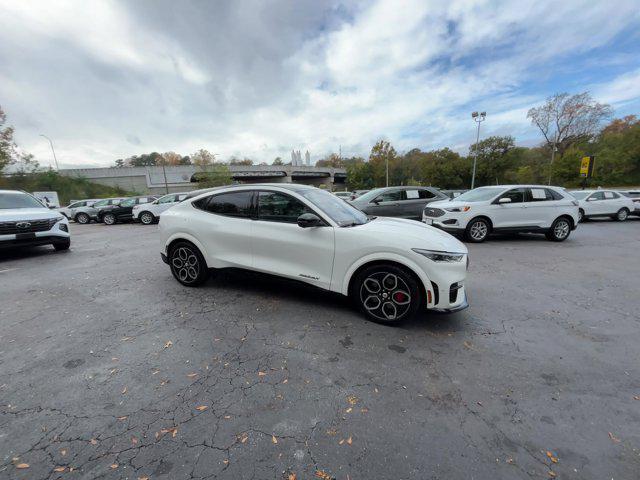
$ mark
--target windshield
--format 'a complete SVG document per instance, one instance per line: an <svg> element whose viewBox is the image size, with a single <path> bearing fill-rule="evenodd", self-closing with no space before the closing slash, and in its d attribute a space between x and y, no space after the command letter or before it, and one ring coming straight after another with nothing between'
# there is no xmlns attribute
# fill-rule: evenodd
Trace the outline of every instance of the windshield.
<svg viewBox="0 0 640 480"><path fill-rule="evenodd" d="M359 203L362 202L368 202L372 200L382 193L382 192L386 190L385 188L380 188L372 190L371 190L357 197L356 199Z"/></svg>
<svg viewBox="0 0 640 480"><path fill-rule="evenodd" d="M95 205L92 206L97 207L108 205L109 200L107 198L106 200L102 200L95 203L93 204Z"/></svg>
<svg viewBox="0 0 640 480"><path fill-rule="evenodd" d="M588 195L592 193L593 192L587 191L573 191L569 192L573 197L579 200L581 200L585 199Z"/></svg>
<svg viewBox="0 0 640 480"><path fill-rule="evenodd" d="M45 208L38 200L30 195L23 193L0 193L0 209L7 209L30 208Z"/></svg>
<svg viewBox="0 0 640 480"><path fill-rule="evenodd" d="M127 199L129 200L125 200L120 203L120 206L125 207L133 206L135 204L136 200L137 199Z"/></svg>
<svg viewBox="0 0 640 480"><path fill-rule="evenodd" d="M462 194L455 198L456 201L473 202L487 201L491 199L497 195L505 191L505 187L480 187Z"/></svg>
<svg viewBox="0 0 640 480"><path fill-rule="evenodd" d="M340 226L351 226L365 224L368 220L367 215L357 209L339 198L325 191L319 189L301 192L301 195L311 202L321 210Z"/></svg>

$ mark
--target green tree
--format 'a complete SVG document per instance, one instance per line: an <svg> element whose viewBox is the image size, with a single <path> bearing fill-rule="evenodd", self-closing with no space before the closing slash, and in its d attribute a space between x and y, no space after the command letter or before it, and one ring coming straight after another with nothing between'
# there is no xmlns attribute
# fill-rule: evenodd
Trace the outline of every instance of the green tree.
<svg viewBox="0 0 640 480"><path fill-rule="evenodd" d="M472 160L477 155L476 178L476 186L496 184L504 183L505 173L508 169L512 160L507 154L514 148L515 144L514 138L510 136L491 136L475 144L470 147L469 156Z"/></svg>
<svg viewBox="0 0 640 480"><path fill-rule="evenodd" d="M283 164L282 158L278 156L278 157L275 158L272 164L273 165L280 166L284 165Z"/></svg>
<svg viewBox="0 0 640 480"><path fill-rule="evenodd" d="M205 168L207 170L195 174L200 188L207 188L228 185L232 183L232 178L230 170L227 165L220 163L216 163Z"/></svg>
<svg viewBox="0 0 640 480"><path fill-rule="evenodd" d="M332 153L317 161L316 164L317 167L332 168L344 168L345 164L342 158L338 154Z"/></svg>
<svg viewBox="0 0 640 480"><path fill-rule="evenodd" d="M6 120L6 115L0 105L0 175L7 166L14 162L15 148L16 146L13 138L14 130L13 126L5 126Z"/></svg>
<svg viewBox="0 0 640 480"><path fill-rule="evenodd" d="M394 169L394 164L397 160L397 154L390 142L383 140L379 140L372 148L370 153L369 160L374 184L377 186L385 186L387 176L386 172L388 167L390 172ZM392 185L390 177L390 185Z"/></svg>

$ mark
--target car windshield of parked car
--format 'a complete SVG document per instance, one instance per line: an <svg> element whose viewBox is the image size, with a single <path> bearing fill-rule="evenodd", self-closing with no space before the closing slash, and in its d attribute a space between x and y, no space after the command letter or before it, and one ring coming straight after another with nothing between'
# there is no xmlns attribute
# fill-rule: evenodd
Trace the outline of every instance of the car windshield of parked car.
<svg viewBox="0 0 640 480"><path fill-rule="evenodd" d="M36 199L30 195L22 193L0 193L0 209L8 209L31 208L44 208L42 204Z"/></svg>
<svg viewBox="0 0 640 480"><path fill-rule="evenodd" d="M571 191L573 192L569 192L572 196L578 200L582 200L586 198L591 192L587 191Z"/></svg>
<svg viewBox="0 0 640 480"><path fill-rule="evenodd" d="M371 190L357 197L358 204L359 203L366 203L372 200L378 196L383 192L386 190L384 188L380 188L378 189Z"/></svg>
<svg viewBox="0 0 640 480"><path fill-rule="evenodd" d="M301 192L302 196L315 205L341 227L353 226L367 223L368 219L367 215L357 209L339 198L325 191L319 189Z"/></svg>
<svg viewBox="0 0 640 480"><path fill-rule="evenodd" d="M505 187L480 187L462 194L455 198L456 201L473 202L487 201L491 199L497 195L505 191Z"/></svg>

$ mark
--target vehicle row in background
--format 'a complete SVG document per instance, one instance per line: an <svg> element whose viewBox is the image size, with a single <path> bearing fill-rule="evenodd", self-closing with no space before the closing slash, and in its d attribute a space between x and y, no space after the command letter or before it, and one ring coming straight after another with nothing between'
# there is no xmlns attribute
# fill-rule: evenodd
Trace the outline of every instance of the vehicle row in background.
<svg viewBox="0 0 640 480"><path fill-rule="evenodd" d="M578 202L570 193L559 187L532 185L504 185L480 187L467 192L452 200L435 202L425 207L422 216L422 221L450 233L463 235L467 241L478 243L487 239L490 234L499 232L516 233L523 232L544 233L549 240L564 241L579 222Z"/></svg>
<svg viewBox="0 0 640 480"><path fill-rule="evenodd" d="M149 203L158 199L154 196L138 196L136 197L130 197L117 202L113 202L107 205L97 207L97 221L105 223L107 225L113 225L119 222L127 222L133 220L133 208L136 206ZM98 204L96 203L94 207Z"/></svg>
<svg viewBox="0 0 640 480"><path fill-rule="evenodd" d="M157 222L161 213L177 203L183 200L187 197L188 192L181 192L179 193L173 193L163 196L152 202L144 204L139 204L134 206L132 212L132 217L134 221L138 221L143 224L148 225Z"/></svg>
<svg viewBox="0 0 640 480"><path fill-rule="evenodd" d="M423 187L403 186L401 187L390 187L374 189L365 193L350 201L352 205L368 215L379 216L397 217L417 220L421 219L423 208L428 204L435 201L448 200L448 196L437 189L432 187Z"/></svg>

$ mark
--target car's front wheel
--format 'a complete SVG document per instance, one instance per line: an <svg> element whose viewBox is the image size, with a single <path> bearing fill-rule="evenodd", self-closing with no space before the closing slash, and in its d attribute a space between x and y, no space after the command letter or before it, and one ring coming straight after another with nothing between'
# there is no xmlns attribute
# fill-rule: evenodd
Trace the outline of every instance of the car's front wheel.
<svg viewBox="0 0 640 480"><path fill-rule="evenodd" d="M488 220L484 218L475 218L470 221L467 226L465 230L465 239L470 242L476 243L480 243L486 240L490 232L491 227Z"/></svg>
<svg viewBox="0 0 640 480"><path fill-rule="evenodd" d="M140 222L145 225L149 225L153 223L155 219L154 215L151 213L146 211L139 214L139 216Z"/></svg>
<svg viewBox="0 0 640 480"><path fill-rule="evenodd" d="M580 207L578 214L578 221L579 223L584 221L585 219L585 213L583 209L581 208Z"/></svg>
<svg viewBox="0 0 640 480"><path fill-rule="evenodd" d="M82 224L87 224L90 222L90 218L88 214L84 213L80 213L76 215L75 220L77 223Z"/></svg>
<svg viewBox="0 0 640 480"><path fill-rule="evenodd" d="M570 220L565 217L560 217L554 221L551 227L546 235L547 239L558 242L561 242L567 239L571 231L571 224Z"/></svg>
<svg viewBox="0 0 640 480"><path fill-rule="evenodd" d="M368 267L361 271L354 280L351 290L351 296L363 313L370 319L376 322L386 324L397 324L406 319L411 317L417 312L421 305L419 285L412 275L402 268L391 264L384 264Z"/></svg>
<svg viewBox="0 0 640 480"><path fill-rule="evenodd" d="M171 271L174 277L183 285L191 287L197 286L205 282L210 274L204 258L200 251L192 243L182 241L172 245L168 258Z"/></svg>
<svg viewBox="0 0 640 480"><path fill-rule="evenodd" d="M629 210L625 208L621 208L616 214L614 218L618 221L626 221L628 217L629 213Z"/></svg>
<svg viewBox="0 0 640 480"><path fill-rule="evenodd" d="M107 225L114 225L116 222L116 218L114 214L112 213L108 213L103 216L103 223Z"/></svg>

